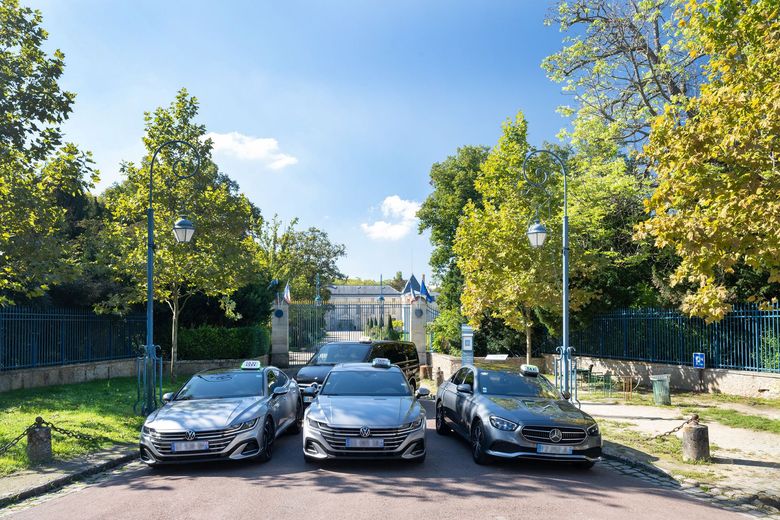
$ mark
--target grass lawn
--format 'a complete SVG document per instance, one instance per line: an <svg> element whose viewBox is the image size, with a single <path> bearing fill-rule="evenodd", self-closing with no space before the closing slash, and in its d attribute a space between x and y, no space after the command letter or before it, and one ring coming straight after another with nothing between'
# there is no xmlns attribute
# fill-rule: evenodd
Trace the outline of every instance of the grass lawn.
<svg viewBox="0 0 780 520"><path fill-rule="evenodd" d="M65 460L120 443L136 443L144 419L133 414L133 405L136 399L136 378L115 378L115 379L13 391L0 394L0 445L16 437L39 416L57 426L89 435L105 437L105 441L93 442L67 437L52 431L52 444L55 460ZM0 458L0 476L31 467L26 454L26 438ZM170 391L175 386L166 381L163 391ZM179 385L187 380L186 376L178 376Z"/></svg>
<svg viewBox="0 0 780 520"><path fill-rule="evenodd" d="M762 416L746 414L738 411L726 408L711 408L697 407L694 405L683 408L683 413L687 416L693 414L698 414L701 419L705 421L714 421L726 426L773 433L780 434L780 420L770 418Z"/></svg>

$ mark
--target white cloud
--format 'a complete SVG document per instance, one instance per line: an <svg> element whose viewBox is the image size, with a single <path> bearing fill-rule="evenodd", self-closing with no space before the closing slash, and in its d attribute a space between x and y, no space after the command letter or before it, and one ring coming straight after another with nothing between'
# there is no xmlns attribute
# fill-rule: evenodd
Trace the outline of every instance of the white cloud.
<svg viewBox="0 0 780 520"><path fill-rule="evenodd" d="M381 205L381 211L386 220L378 220L370 224L362 222L361 227L364 233L370 238L376 240L386 240L395 241L400 239L407 235L415 226L417 222L416 214L420 207L420 203L415 201L405 200L396 195L392 195L385 198Z"/></svg>
<svg viewBox="0 0 780 520"><path fill-rule="evenodd" d="M273 138L258 138L245 135L238 132L221 133L211 132L204 136L213 140L213 150L217 153L233 156L239 159L263 162L269 169L278 170L297 163L298 159L288 154L281 153L278 141Z"/></svg>

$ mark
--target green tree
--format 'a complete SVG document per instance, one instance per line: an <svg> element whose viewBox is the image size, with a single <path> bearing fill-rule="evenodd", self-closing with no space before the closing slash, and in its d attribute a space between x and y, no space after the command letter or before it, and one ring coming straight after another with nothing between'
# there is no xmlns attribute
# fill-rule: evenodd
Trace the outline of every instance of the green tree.
<svg viewBox="0 0 780 520"><path fill-rule="evenodd" d="M399 291L403 290L403 289L407 282L407 279L404 278L401 271L397 271L395 275L387 284Z"/></svg>
<svg viewBox="0 0 780 520"><path fill-rule="evenodd" d="M42 17L39 11L20 7L16 0L4 0L0 6L0 111L3 115L0 124L0 305L12 303L15 296L40 296L51 286L73 276L76 268L67 238L61 231L66 219L66 210L58 204L60 196L76 197L84 193L96 178L90 154L82 152L73 143L62 144L61 124L66 121L72 109L75 95L60 88L59 81L64 69L64 55L57 49L50 56L42 49L48 35L41 25Z"/></svg>
<svg viewBox="0 0 780 520"><path fill-rule="evenodd" d="M103 257L112 267L116 277L132 281L127 291L113 296L105 305L115 307L132 303L144 302L146 298L146 247L147 233L145 215L149 194L149 161L154 150L162 143L175 138L196 145L201 158L200 173L191 179L174 182L173 164L178 160L192 161L191 157L180 155L182 151L169 148L163 149L154 168L155 249L154 256L154 296L157 301L165 302L171 310L171 373L175 375L179 317L188 300L197 293L221 298L225 313L234 313L233 293L252 279L257 246L250 233L256 216L250 203L239 191L236 183L220 171L211 158L212 142L205 139L206 127L195 122L198 110L198 101L183 88L170 105L145 114L145 155L139 167L132 163L124 163L121 170L126 180L106 191L104 199L108 212L101 239L105 245ZM187 211L196 227L194 238L190 244L177 244L170 229L183 210Z"/></svg>
<svg viewBox="0 0 780 520"><path fill-rule="evenodd" d="M703 68L707 80L697 96L686 100L679 106L671 105L653 121L652 132L646 153L658 172L658 187L647 203L647 211L653 216L638 229L638 237L650 236L659 248L672 250L682 260L671 276L671 283L685 288L682 311L713 321L720 319L728 312L740 286L749 299L763 301L778 297L777 284L780 280L780 220L778 153L780 141L780 8L775 0L699 0L686 3L679 17L689 56L705 55L709 58ZM764 275L764 284L775 284L773 291L745 287L745 270Z"/></svg>

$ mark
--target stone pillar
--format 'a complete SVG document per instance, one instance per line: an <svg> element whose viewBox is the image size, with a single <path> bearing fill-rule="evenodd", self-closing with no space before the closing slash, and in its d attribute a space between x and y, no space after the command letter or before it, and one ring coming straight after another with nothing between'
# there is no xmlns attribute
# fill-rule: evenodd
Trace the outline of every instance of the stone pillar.
<svg viewBox="0 0 780 520"><path fill-rule="evenodd" d="M688 462L704 461L709 460L710 456L708 433L708 427L700 424L695 419L690 423L685 425L682 430L682 455L683 461Z"/></svg>
<svg viewBox="0 0 780 520"><path fill-rule="evenodd" d="M427 354L427 330L426 326L428 321L428 303L424 300L411 303L410 314L410 339L416 346L421 365L428 365Z"/></svg>
<svg viewBox="0 0 780 520"><path fill-rule="evenodd" d="M29 431L27 435L27 454L30 461L35 464L51 461L52 457L51 431L50 427L44 426L39 425Z"/></svg>
<svg viewBox="0 0 780 520"><path fill-rule="evenodd" d="M269 364L281 368L287 368L289 365L289 305L283 301L274 309L272 316L271 348Z"/></svg>

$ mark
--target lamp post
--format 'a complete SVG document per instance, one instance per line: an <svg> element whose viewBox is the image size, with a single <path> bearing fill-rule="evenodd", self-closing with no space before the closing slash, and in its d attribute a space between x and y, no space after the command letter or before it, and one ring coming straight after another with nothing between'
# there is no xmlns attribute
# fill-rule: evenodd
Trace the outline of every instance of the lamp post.
<svg viewBox="0 0 780 520"><path fill-rule="evenodd" d="M528 184L541 188L548 178L546 173L540 182L531 181L527 174L528 163L531 158L538 155L545 154L552 158L559 166L563 179L563 208L562 239L562 279L563 291L562 302L563 312L562 325L563 345L558 348L562 362L562 376L559 389L568 400L573 394L573 387L571 378L572 372L572 348L569 342L569 240L567 186L567 171L565 162L554 152L542 149L532 149L524 159L522 168L524 177ZM526 234L533 248L541 247L545 242L547 235L547 228L537 219L529 227Z"/></svg>
<svg viewBox="0 0 780 520"><path fill-rule="evenodd" d="M147 210L147 334L144 359L143 382L144 388L141 414L147 415L156 409L157 403L155 393L155 379L160 378L161 385L162 370L157 371L157 366L160 359L157 355L153 339L153 271L154 237L153 182L153 174L155 162L159 153L165 148L183 146L190 149L194 153L196 160L194 169L189 173L179 171L183 161L179 158L172 163L172 171L177 181L190 178L198 173L200 166L200 157L195 146L186 141L176 140L169 140L159 145L153 153L149 168L149 202ZM179 220L174 223L173 232L177 243L189 243L194 235L195 227L191 221L182 216Z"/></svg>

